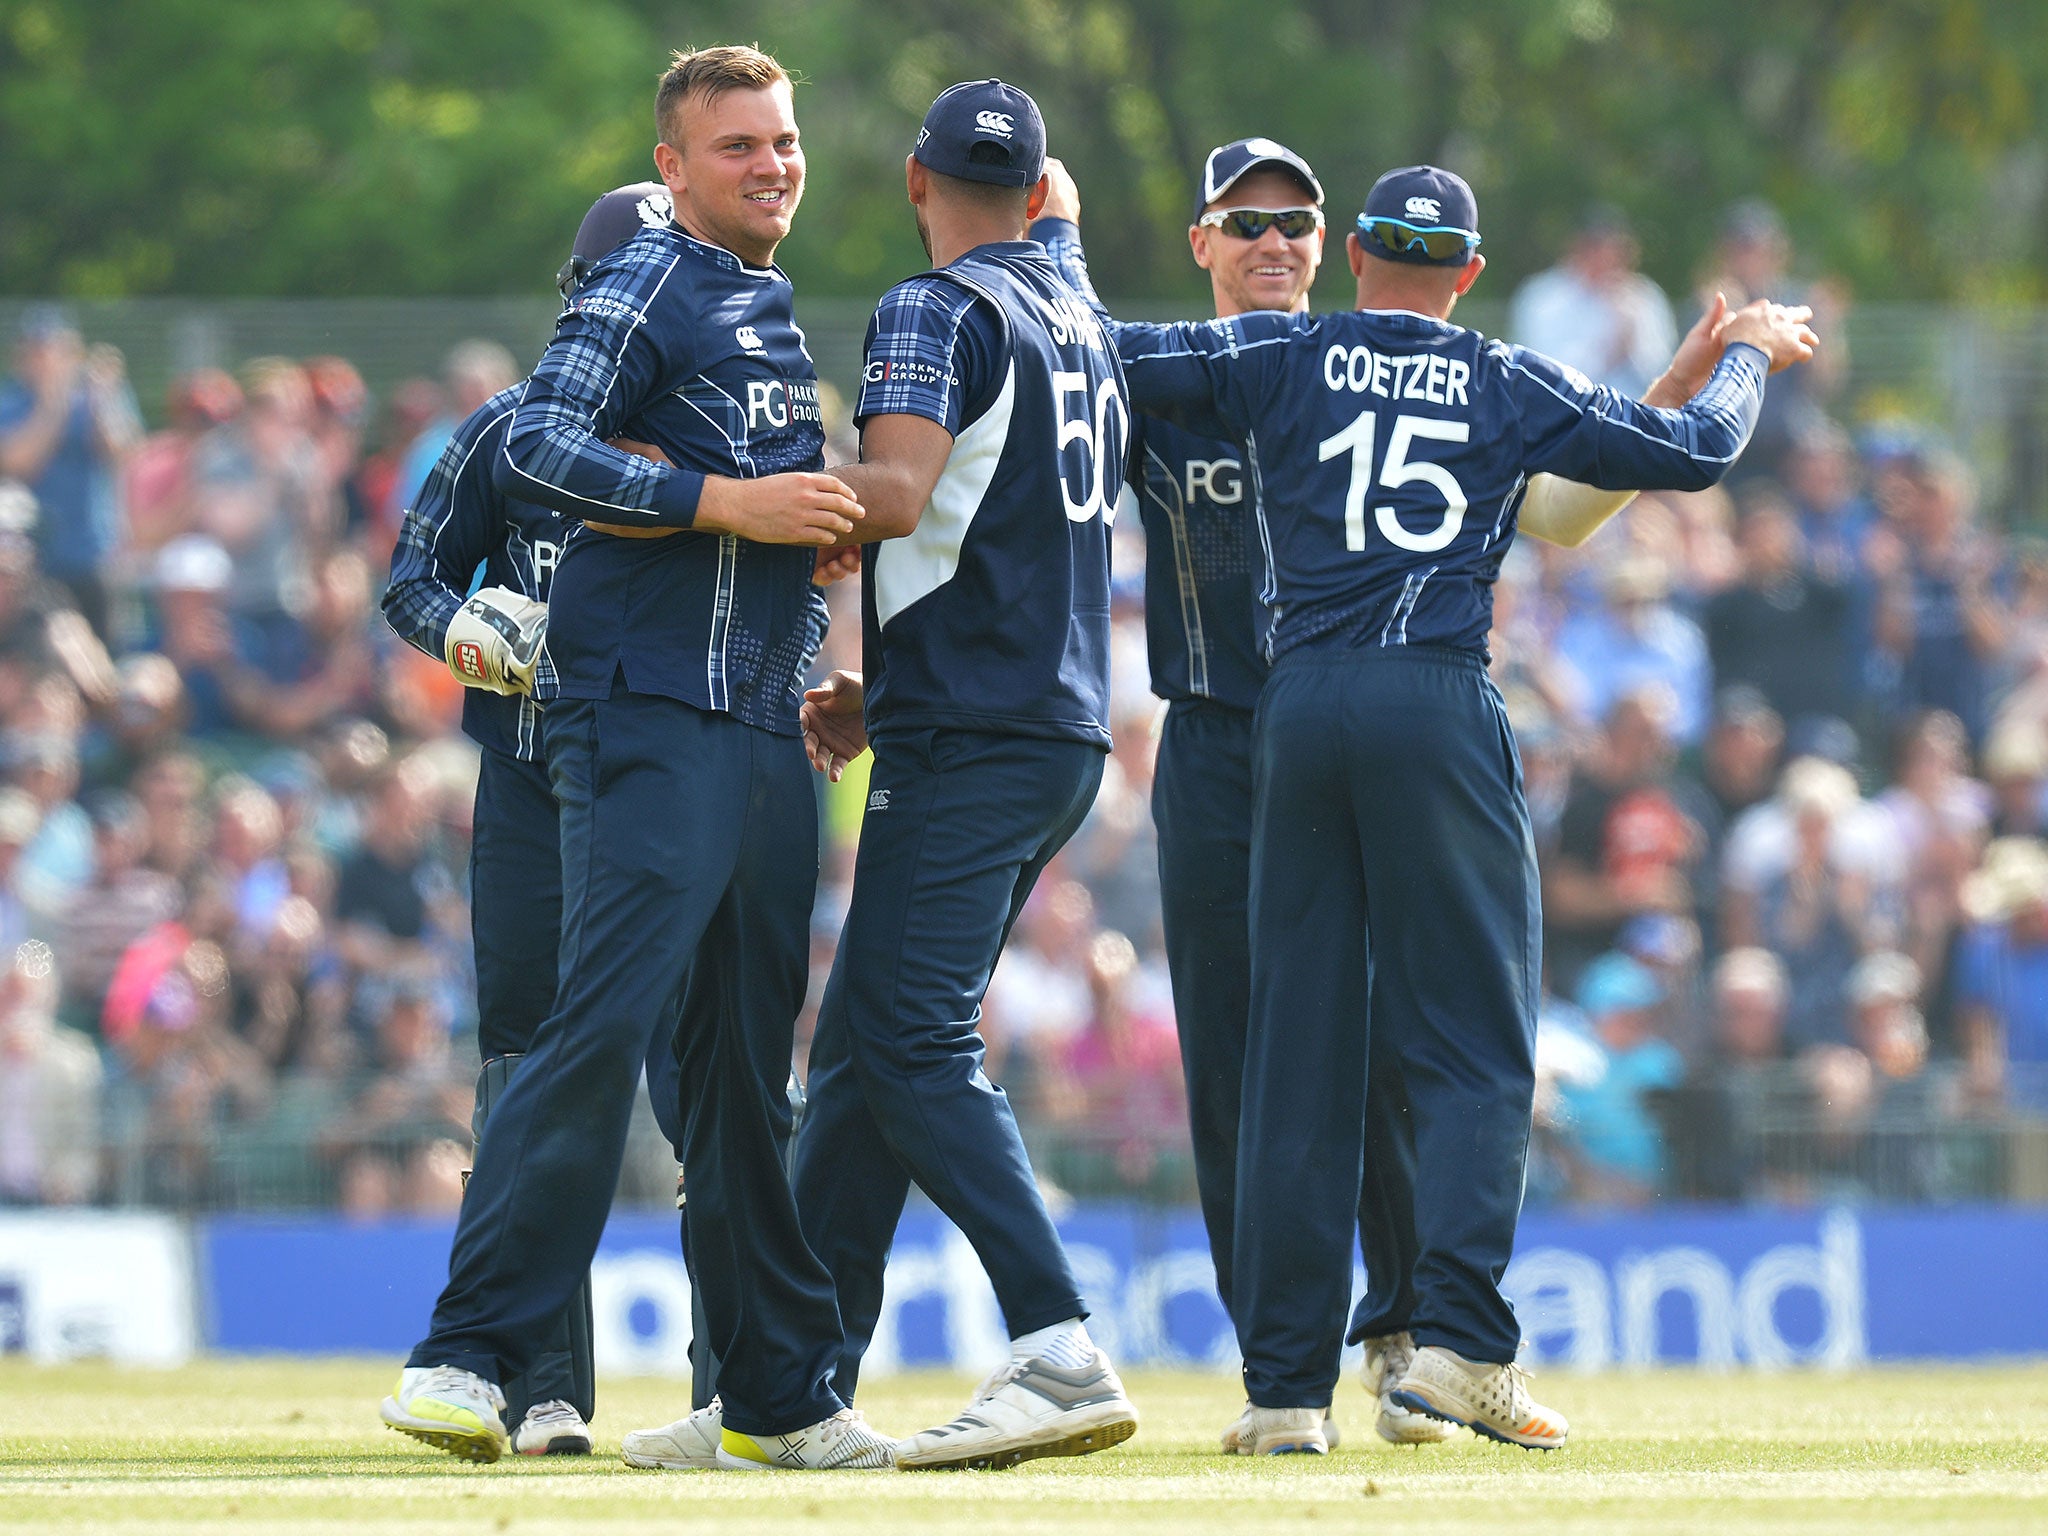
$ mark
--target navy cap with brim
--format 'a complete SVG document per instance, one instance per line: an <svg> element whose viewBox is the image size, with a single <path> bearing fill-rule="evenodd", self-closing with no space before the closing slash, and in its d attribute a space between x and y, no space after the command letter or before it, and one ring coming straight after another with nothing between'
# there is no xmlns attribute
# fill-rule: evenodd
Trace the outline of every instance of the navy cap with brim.
<svg viewBox="0 0 2048 1536"><path fill-rule="evenodd" d="M939 95L925 116L912 154L932 172L964 180L1016 188L1034 187L1044 173L1047 134L1039 108L1027 93L996 78L955 84Z"/></svg>
<svg viewBox="0 0 2048 1536"><path fill-rule="evenodd" d="M671 194L663 183L651 181L622 186L600 196L586 214L576 234L571 253L585 263L595 263L644 228L664 228L674 215Z"/></svg>
<svg viewBox="0 0 2048 1536"><path fill-rule="evenodd" d="M1325 195L1320 183L1305 160L1289 148L1269 138L1251 137L1220 146L1211 151L1205 162L1196 198L1194 218L1198 221L1209 205L1225 197L1240 179L1256 169L1274 167L1286 171L1300 181L1319 207L1324 201Z"/></svg>
<svg viewBox="0 0 2048 1536"><path fill-rule="evenodd" d="M1457 174L1428 164L1394 169L1381 176L1369 192L1359 222L1361 243L1368 253L1381 259L1411 264L1461 266L1469 262L1471 249L1479 244L1476 200L1469 185ZM1389 220L1416 231L1458 230L1472 236L1466 248L1453 257L1437 260L1419 248L1393 248L1380 241L1366 226L1377 220Z"/></svg>

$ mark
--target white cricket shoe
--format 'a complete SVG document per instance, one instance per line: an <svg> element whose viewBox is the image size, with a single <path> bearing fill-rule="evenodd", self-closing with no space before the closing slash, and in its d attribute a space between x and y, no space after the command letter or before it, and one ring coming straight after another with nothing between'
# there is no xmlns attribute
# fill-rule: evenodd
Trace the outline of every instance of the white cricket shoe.
<svg viewBox="0 0 2048 1536"><path fill-rule="evenodd" d="M1254 1415L1260 1411L1248 1402L1237 1420L1222 1433L1221 1446L1223 1454L1255 1455L1257 1432L1254 1428ZM1341 1431L1331 1409L1325 1409L1321 1428L1327 1450L1337 1449L1341 1443Z"/></svg>
<svg viewBox="0 0 2048 1536"><path fill-rule="evenodd" d="M630 1432L623 1438L622 1457L628 1465L641 1468L678 1469L718 1469L721 1465L718 1455L722 1431L722 1403L716 1395L706 1407L663 1427Z"/></svg>
<svg viewBox="0 0 2048 1536"><path fill-rule="evenodd" d="M1248 1404L1237 1425L1237 1453L1245 1455L1326 1454L1330 1447L1325 1430L1328 1407L1269 1408Z"/></svg>
<svg viewBox="0 0 2048 1536"><path fill-rule="evenodd" d="M1005 1362L982 1384L967 1407L949 1423L915 1434L897 1445L897 1464L905 1470L1006 1468L1031 1459L1089 1454L1126 1441L1136 1432L1138 1417L1105 1353L1093 1347L1091 1359L1081 1367L1064 1367L1041 1357Z"/></svg>
<svg viewBox="0 0 2048 1536"><path fill-rule="evenodd" d="M532 1406L510 1436L510 1446L515 1453L532 1456L547 1455L588 1455L593 1447L589 1427L572 1405L562 1400L550 1400Z"/></svg>
<svg viewBox="0 0 2048 1536"><path fill-rule="evenodd" d="M1376 1429L1381 1438L1393 1444L1419 1445L1446 1441L1454 1431L1451 1424L1413 1410L1396 1400L1396 1394L1417 1352L1411 1335L1405 1331L1365 1340L1362 1381L1367 1393L1378 1401Z"/></svg>
<svg viewBox="0 0 2048 1536"><path fill-rule="evenodd" d="M721 1427L717 1461L719 1467L742 1470L886 1470L896 1466L895 1442L872 1429L857 1410L843 1409L823 1421L790 1434L753 1436Z"/></svg>
<svg viewBox="0 0 2048 1536"><path fill-rule="evenodd" d="M1401 1406L1470 1428L1482 1436L1530 1449L1549 1450L1563 1446L1569 1431L1564 1417L1535 1402L1529 1390L1526 1374L1518 1364L1475 1363L1440 1345L1421 1347L1394 1393Z"/></svg>
<svg viewBox="0 0 2048 1536"><path fill-rule="evenodd" d="M495 1462L503 1454L507 1436L501 1417L506 1401L497 1384L455 1366L405 1367L393 1395L382 1400L379 1417L390 1427L461 1458L484 1463Z"/></svg>

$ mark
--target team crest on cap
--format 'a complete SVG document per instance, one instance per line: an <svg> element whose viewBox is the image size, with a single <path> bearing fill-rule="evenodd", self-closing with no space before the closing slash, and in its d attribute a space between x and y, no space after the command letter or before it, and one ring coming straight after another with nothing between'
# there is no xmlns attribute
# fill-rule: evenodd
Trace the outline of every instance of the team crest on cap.
<svg viewBox="0 0 2048 1536"><path fill-rule="evenodd" d="M1014 122L1011 114L989 110L982 110L976 114L976 125L987 131L1009 138L1014 132Z"/></svg>
<svg viewBox="0 0 2048 1536"><path fill-rule="evenodd" d="M1435 220L1441 218L1441 207L1438 199L1422 196L1411 196L1406 200L1405 210L1413 218Z"/></svg>
<svg viewBox="0 0 2048 1536"><path fill-rule="evenodd" d="M672 199L669 193L665 189L644 195L636 204L635 211L642 226L649 228L665 228L671 220L673 213Z"/></svg>

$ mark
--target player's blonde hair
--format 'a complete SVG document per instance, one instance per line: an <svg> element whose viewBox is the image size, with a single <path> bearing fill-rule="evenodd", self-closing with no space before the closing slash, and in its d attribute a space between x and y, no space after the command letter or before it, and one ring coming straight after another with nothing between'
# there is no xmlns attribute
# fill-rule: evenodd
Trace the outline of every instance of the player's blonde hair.
<svg viewBox="0 0 2048 1536"><path fill-rule="evenodd" d="M674 51L671 64L659 81L655 106L657 130L661 141L681 150L681 108L692 97L707 103L732 90L765 89L780 81L791 81L791 76L775 58L754 46L726 45L691 51Z"/></svg>

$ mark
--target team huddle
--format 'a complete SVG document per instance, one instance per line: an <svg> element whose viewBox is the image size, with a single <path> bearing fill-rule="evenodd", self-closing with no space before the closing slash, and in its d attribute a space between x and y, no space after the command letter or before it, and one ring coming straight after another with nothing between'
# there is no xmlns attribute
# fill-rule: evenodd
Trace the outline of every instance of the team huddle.
<svg viewBox="0 0 2048 1536"><path fill-rule="evenodd" d="M1400 1444L1442 1440L1458 1426L1532 1449L1564 1444L1564 1418L1532 1400L1504 1296L1531 1126L1539 941L1536 860L1513 737L1486 665L1492 582L1515 531L1578 544L1642 489L1700 489L1720 479L1748 441L1770 372L1812 355L1807 312L1766 302L1705 314L1640 403L1448 319L1485 264L1470 187L1428 165L1382 175L1345 240L1357 310L1306 312L1326 233L1323 186L1299 155L1263 137L1220 146L1203 165L1189 239L1217 299L1215 321L1155 326L1111 317L1089 284L1076 192L1030 96L995 79L954 85L931 105L906 166L906 190L931 267L885 294L867 331L858 462L826 467L816 373L774 255L801 200L804 167L787 74L750 47L679 54L656 94L660 180L599 199L558 279L566 306L534 374L465 421L406 515L384 608L395 629L469 684L464 727L482 748L472 878L482 1055L475 1153L443 1293L381 1416L388 1425L470 1460L592 1449L588 1282L642 1076L685 1175L682 1234L717 1396L675 1423L625 1436L626 1461L658 1468L985 1468L1104 1450L1133 1436L1140 1416L1085 1322L1089 1309L975 1029L991 971L1037 878L1087 816L1109 749L1110 530L1120 498L1134 498L1146 529L1146 619L1154 689L1168 701L1154 787L1167 948L1203 1214L1248 1399L1220 1443L1238 1455L1327 1451L1342 1345L1361 1342L1377 1433ZM913 1181L967 1237L992 1281L1013 1346L956 1418L898 1441L854 1407L895 1229ZM819 864L814 768L833 777L865 750L874 754L849 908L819 1015L795 1148L790 1070ZM820 588L862 570L863 667L802 690L828 619ZM1349 1312L1354 1241L1369 1289Z"/></svg>

